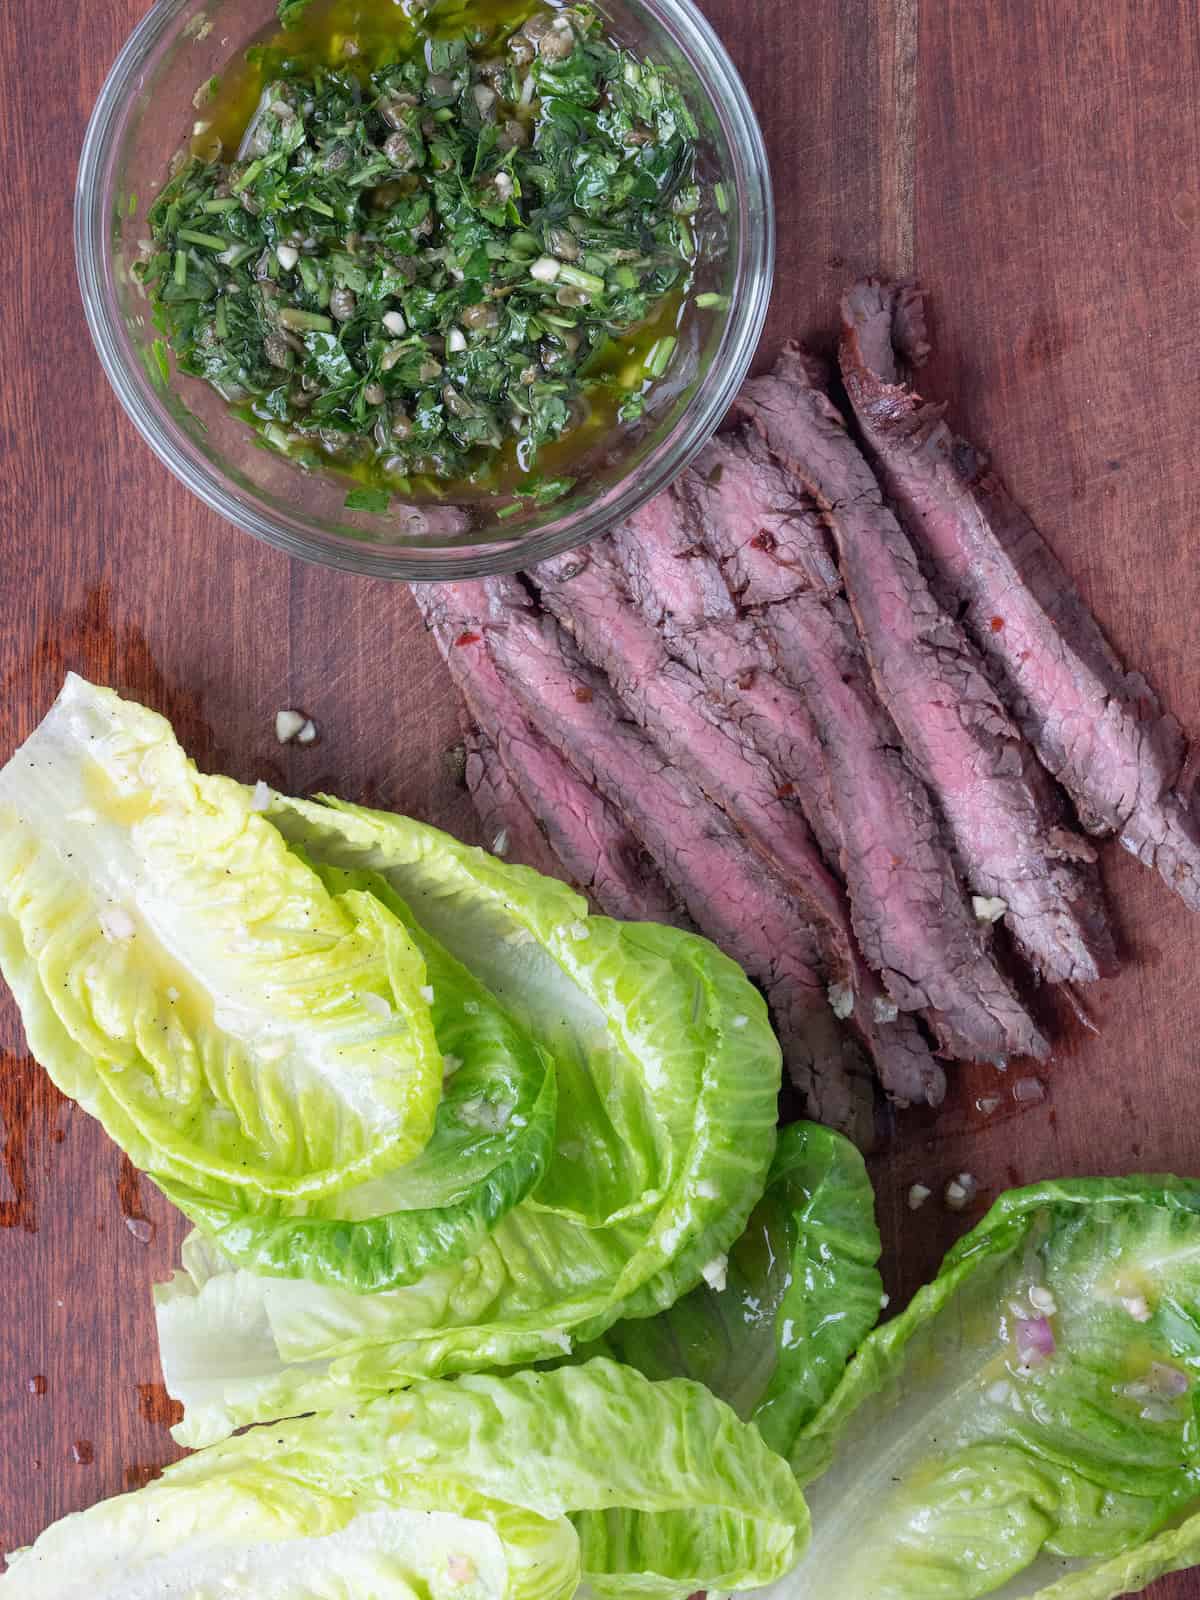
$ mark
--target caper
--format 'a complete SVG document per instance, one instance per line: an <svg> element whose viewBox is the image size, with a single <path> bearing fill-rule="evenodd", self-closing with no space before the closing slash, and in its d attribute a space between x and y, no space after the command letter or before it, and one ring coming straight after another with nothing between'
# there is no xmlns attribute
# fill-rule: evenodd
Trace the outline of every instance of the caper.
<svg viewBox="0 0 1200 1600"><path fill-rule="evenodd" d="M264 338L263 345L264 353L269 364L277 368L286 369L290 367L292 353L285 339L279 333L270 333Z"/></svg>
<svg viewBox="0 0 1200 1600"><path fill-rule="evenodd" d="M407 112L418 104L416 97L406 93L399 93L381 103L378 109L382 118L388 126L396 130L403 130L407 125Z"/></svg>
<svg viewBox="0 0 1200 1600"><path fill-rule="evenodd" d="M498 327L500 319L498 308L494 304L480 303L466 308L459 314L462 326L473 331L488 331Z"/></svg>
<svg viewBox="0 0 1200 1600"><path fill-rule="evenodd" d="M417 164L418 156L410 138L405 132L396 132L389 136L383 146L383 153L391 165L398 170L409 171Z"/></svg>
<svg viewBox="0 0 1200 1600"><path fill-rule="evenodd" d="M353 318L357 309L357 298L353 291L339 286L331 292L329 309L332 316L339 322L346 322Z"/></svg>
<svg viewBox="0 0 1200 1600"><path fill-rule="evenodd" d="M574 261L580 256L580 244L574 234L562 227L552 226L546 231L546 242L549 252L561 260Z"/></svg>
<svg viewBox="0 0 1200 1600"><path fill-rule="evenodd" d="M560 16L538 40L538 51L543 60L554 63L567 59L576 49L576 36L569 22Z"/></svg>

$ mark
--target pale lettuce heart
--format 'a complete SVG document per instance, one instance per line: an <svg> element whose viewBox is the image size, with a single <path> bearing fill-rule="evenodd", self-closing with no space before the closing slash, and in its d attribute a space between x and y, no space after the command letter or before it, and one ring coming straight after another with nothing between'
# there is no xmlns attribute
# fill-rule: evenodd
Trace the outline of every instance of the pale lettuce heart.
<svg viewBox="0 0 1200 1600"><path fill-rule="evenodd" d="M182 1274L158 1296L160 1345L168 1386L187 1408L179 1441L203 1444L244 1423L329 1403L329 1394L369 1395L421 1377L513 1366L566 1355L623 1316L648 1316L675 1303L736 1240L762 1190L774 1147L780 1055L761 999L740 970L703 939L677 930L589 916L583 902L567 887L469 848L428 826L384 814L280 801L271 813L288 837L318 863L379 873L433 934L555 1059L559 1090L558 1134L552 1161L533 1195L505 1215L471 1256L401 1288L367 1296L309 1282L255 1276L209 1254L202 1271Z"/></svg>
<svg viewBox="0 0 1200 1600"><path fill-rule="evenodd" d="M361 1407L254 1430L169 1467L160 1480L136 1492L63 1519L13 1559L0 1594L18 1600L292 1600L569 1600L582 1583L591 1593L680 1600L700 1589L727 1593L768 1582L792 1566L808 1534L804 1500L788 1467L701 1386L682 1382L655 1384L610 1362L549 1373L428 1383Z"/></svg>
<svg viewBox="0 0 1200 1600"><path fill-rule="evenodd" d="M539 1188L538 1203L595 1227L657 1208L688 1134L687 1117L707 1040L679 1022L693 995L686 978L674 978L661 961L639 959L634 926L589 916L586 902L565 884L496 858L412 819L331 801L322 805L278 796L268 812L276 826L320 865L368 869L383 876L428 930L489 989L555 1058L559 1076L559 1146L566 1153Z"/></svg>
<svg viewBox="0 0 1200 1600"><path fill-rule="evenodd" d="M434 1133L423 1151L403 1167L327 1199L252 1211L158 1180L173 1201L195 1221L230 1260L262 1274L296 1276L365 1294L413 1283L435 1267L458 1260L481 1247L500 1218L531 1191L546 1170L553 1152L556 1127L556 1084L552 1060L506 1012L499 1002L416 921L409 908L379 875L321 867L321 879L334 894L370 893L404 926L424 961L429 1011L446 1072Z"/></svg>
<svg viewBox="0 0 1200 1600"><path fill-rule="evenodd" d="M1200 1376L1200 1182L1148 1177L1054 1182L1008 1193L948 1257L936 1280L919 1292L905 1312L867 1338L829 1402L801 1433L790 1456L812 1506L814 1543L796 1571L771 1593L778 1600L815 1600L837 1591L864 1600L1108 1600L1200 1555L1194 1523L1170 1526L1200 1508L1200 1441L1196 1421Z"/></svg>
<svg viewBox="0 0 1200 1600"><path fill-rule="evenodd" d="M432 1134L444 1067L422 991L425 965L404 926L371 894L334 895L284 843L237 783L198 773L161 717L72 675L46 719L0 773L0 965L18 1000L32 1051L62 1090L97 1116L138 1167L229 1201L268 1196L316 1198L403 1164L422 1150Z"/></svg>

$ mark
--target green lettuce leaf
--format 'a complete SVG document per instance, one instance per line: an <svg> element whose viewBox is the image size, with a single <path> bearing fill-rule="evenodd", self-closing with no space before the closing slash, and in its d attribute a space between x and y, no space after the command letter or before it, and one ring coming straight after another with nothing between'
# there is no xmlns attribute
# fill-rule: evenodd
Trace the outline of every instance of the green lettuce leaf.
<svg viewBox="0 0 1200 1600"><path fill-rule="evenodd" d="M584 902L565 886L472 849L421 823L361 809L280 801L270 814L287 837L321 865L380 873L426 929L486 987L556 1062L559 1112L555 1153L535 1192L503 1217L473 1255L401 1288L367 1296L296 1279L274 1279L242 1270L197 1244L188 1249L183 1273L157 1294L160 1341L167 1384L187 1410L176 1437L195 1446L245 1423L380 1392L419 1378L513 1366L562 1357L624 1317L654 1315L694 1287L739 1236L762 1189L773 1153L780 1058L762 1000L739 969L703 939L677 930L589 916Z"/></svg>
<svg viewBox="0 0 1200 1600"><path fill-rule="evenodd" d="M1141 1545L1095 1567L1072 1573L1039 1592L1036 1600L1114 1600L1140 1592L1161 1577L1200 1565L1200 1516L1192 1516Z"/></svg>
<svg viewBox="0 0 1200 1600"><path fill-rule="evenodd" d="M1200 1446L1196 1399L1200 1377L1200 1182L1150 1177L1119 1180L1066 1180L1011 1192L952 1250L936 1280L919 1292L905 1312L866 1339L836 1392L797 1440L790 1458L811 1502L816 1537L802 1565L776 1592L784 1600L844 1591L864 1600L969 1600L984 1595L1090 1600L1135 1589L1193 1549L1194 1532L1162 1531L1200 1503Z"/></svg>
<svg viewBox="0 0 1200 1600"><path fill-rule="evenodd" d="M765 1192L722 1269L656 1318L620 1322L601 1341L602 1349L655 1380L681 1375L701 1381L743 1417L754 1421L774 1449L787 1456L799 1432L834 1391L851 1356L879 1319L883 1287L876 1264L881 1250L871 1184L862 1157L850 1142L833 1130L800 1121L781 1130Z"/></svg>
<svg viewBox="0 0 1200 1600"><path fill-rule="evenodd" d="M702 1588L726 1593L771 1582L792 1566L808 1533L804 1500L787 1465L701 1386L681 1381L655 1385L619 1365L599 1362L554 1373L427 1383L358 1408L254 1430L169 1467L160 1480L136 1492L66 1518L14 1558L0 1590L28 1600L158 1600L185 1594L192 1600L334 1600L569 1600L582 1582L593 1594L679 1600Z"/></svg>
<svg viewBox="0 0 1200 1600"><path fill-rule="evenodd" d="M233 1204L254 1206L264 1197L319 1198L403 1164L422 1151L432 1134L444 1069L426 1002L424 961L405 928L372 894L331 894L254 807L246 791L227 779L201 775L182 753L165 719L71 675L52 711L0 774L0 966L20 1005L30 1047L62 1090L96 1116L139 1168Z"/></svg>
<svg viewBox="0 0 1200 1600"><path fill-rule="evenodd" d="M433 1136L423 1151L405 1166L340 1195L277 1215L246 1211L165 1183L166 1194L237 1264L268 1275L297 1276L366 1294L411 1283L434 1267L460 1259L481 1246L499 1218L530 1192L546 1170L555 1143L556 1097L553 1066L548 1056L511 1020L489 992L420 925L400 897L377 875L322 867L320 877L333 894L372 893L405 928L423 959L432 1021L447 1076Z"/></svg>

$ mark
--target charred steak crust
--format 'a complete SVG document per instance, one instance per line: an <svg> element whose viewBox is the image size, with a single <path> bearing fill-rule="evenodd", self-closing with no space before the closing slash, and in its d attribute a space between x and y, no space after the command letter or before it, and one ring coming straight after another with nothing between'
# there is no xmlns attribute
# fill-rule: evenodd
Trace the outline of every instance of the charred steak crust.
<svg viewBox="0 0 1200 1600"><path fill-rule="evenodd" d="M1188 792L1186 745L1180 729L1141 674L1126 671L1073 584L1029 517L1017 506L984 457L947 426L941 407L927 403L897 372L897 352L913 365L926 348L920 294L911 286L865 280L847 294L843 308L842 365L850 400L888 488L945 591L953 596L1006 701L1045 767L1066 789L1090 833L1116 833L1129 851L1156 869L1192 909L1200 909L1200 826Z"/></svg>

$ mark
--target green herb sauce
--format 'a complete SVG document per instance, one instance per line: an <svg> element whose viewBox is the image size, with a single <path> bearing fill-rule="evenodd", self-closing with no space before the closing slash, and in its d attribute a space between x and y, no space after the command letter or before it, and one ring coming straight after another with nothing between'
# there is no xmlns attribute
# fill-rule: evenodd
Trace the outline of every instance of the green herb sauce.
<svg viewBox="0 0 1200 1600"><path fill-rule="evenodd" d="M693 271L696 127L669 73L620 49L585 5L557 11L527 0L440 0L428 10L402 9L390 0L282 0L282 30L252 47L221 80L203 86L192 150L149 213L154 247L137 266L180 370L208 381L274 447L309 467L334 467L361 482L347 504L381 511L390 491L554 498L571 487L570 466L610 432L640 416L646 391L668 372Z"/></svg>

